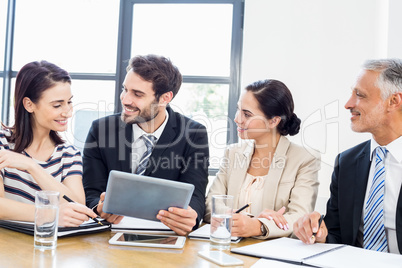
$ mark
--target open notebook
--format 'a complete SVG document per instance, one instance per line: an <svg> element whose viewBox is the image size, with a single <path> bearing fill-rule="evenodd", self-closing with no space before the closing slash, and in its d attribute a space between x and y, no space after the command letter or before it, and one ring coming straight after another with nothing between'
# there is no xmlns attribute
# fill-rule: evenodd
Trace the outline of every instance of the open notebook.
<svg viewBox="0 0 402 268"><path fill-rule="evenodd" d="M111 226L112 231L127 232L132 232L151 233L155 232L162 233L170 233L174 234L174 232L168 227L161 222L159 221L154 221L125 216L119 224L112 224L112 228Z"/></svg>
<svg viewBox="0 0 402 268"><path fill-rule="evenodd" d="M398 254L385 253L367 250L360 248L339 244L326 244L318 243L310 245L305 244L299 240L288 238L280 238L247 246L231 249L231 252L257 257L270 259L288 262L296 264L309 265L315 267L339 268L352 267L402 267L402 256Z"/></svg>
<svg viewBox="0 0 402 268"><path fill-rule="evenodd" d="M205 224L196 230L190 233L189 233L188 237L191 239L204 239L202 240L209 239L210 237L210 224ZM231 240L232 243L237 243L243 238L241 237L232 237Z"/></svg>
<svg viewBox="0 0 402 268"><path fill-rule="evenodd" d="M58 227L58 237L72 236L100 232L110 230L111 224L104 220L99 220L103 225L97 223L92 220L89 220L77 227ZM0 227L27 234L34 235L34 222L13 221L9 220L0 220Z"/></svg>

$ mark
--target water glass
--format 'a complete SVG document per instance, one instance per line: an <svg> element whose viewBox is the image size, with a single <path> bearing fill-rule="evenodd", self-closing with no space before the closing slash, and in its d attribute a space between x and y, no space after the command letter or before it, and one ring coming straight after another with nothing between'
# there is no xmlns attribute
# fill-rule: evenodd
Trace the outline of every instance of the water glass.
<svg viewBox="0 0 402 268"><path fill-rule="evenodd" d="M59 210L59 192L51 191L37 191L35 198L35 213L34 236L34 247L42 250L51 249L55 249L57 245L58 218Z"/></svg>
<svg viewBox="0 0 402 268"><path fill-rule="evenodd" d="M219 249L230 249L231 237L232 222L233 204L233 196L229 195L212 195L212 207L210 231L210 235L211 247Z"/></svg>

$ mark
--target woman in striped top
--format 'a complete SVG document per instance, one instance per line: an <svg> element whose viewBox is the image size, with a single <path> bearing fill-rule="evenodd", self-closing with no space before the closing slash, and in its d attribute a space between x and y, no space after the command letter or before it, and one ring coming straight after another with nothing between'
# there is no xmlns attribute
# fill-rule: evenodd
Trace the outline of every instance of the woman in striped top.
<svg viewBox="0 0 402 268"><path fill-rule="evenodd" d="M28 63L17 73L15 91L15 121L14 126L10 127L3 126L0 130L0 219L27 221L34 221L34 206L35 192L39 190L50 190L60 192L60 196L67 195L77 203L69 203L60 199L59 226L77 226L91 217L96 217L95 213L85 206L85 195L82 183L82 158L80 152L73 146L65 144L57 132L67 130L67 119L72 116L72 107L71 78L66 71L51 63L45 61Z"/></svg>

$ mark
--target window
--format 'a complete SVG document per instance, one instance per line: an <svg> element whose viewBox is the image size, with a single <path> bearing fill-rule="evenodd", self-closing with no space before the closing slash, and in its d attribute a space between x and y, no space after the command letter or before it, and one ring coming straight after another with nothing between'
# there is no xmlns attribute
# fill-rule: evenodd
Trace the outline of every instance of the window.
<svg viewBox="0 0 402 268"><path fill-rule="evenodd" d="M0 40L6 40L1 42L0 43L0 101L1 105L0 113L2 122L5 122L3 116L7 117L8 107L8 102L2 100L7 99L9 91L4 90L4 85L10 82L10 79L3 79L6 77L6 73L4 69L5 64L6 64L4 56L5 56L6 47L5 47L7 39L6 38L7 26L11 25L7 21L8 5L7 0L0 0Z"/></svg>
<svg viewBox="0 0 402 268"><path fill-rule="evenodd" d="M131 55L140 55L153 53L170 57L184 75L209 76L223 76L228 77L230 74L230 60L233 6L230 4L164 4L134 4L133 9L133 17Z"/></svg>
<svg viewBox="0 0 402 268"><path fill-rule="evenodd" d="M6 32L7 12L7 0L0 0L0 40L5 40ZM0 69L1 75L2 77L2 73L4 65L3 66L4 60L5 42L3 41L1 42L0 43Z"/></svg>
<svg viewBox="0 0 402 268"><path fill-rule="evenodd" d="M181 88L178 95L172 100L171 107L176 111L182 113L202 124L207 127L209 139L210 161L210 169L219 169L219 161L223 154L223 150L227 147L228 125L231 126L231 121L228 115L228 106L229 86L221 84L184 83ZM231 137L232 141L235 137Z"/></svg>
<svg viewBox="0 0 402 268"><path fill-rule="evenodd" d="M57 0L17 0L13 14L15 22L14 30L8 38L13 40L13 45L9 56L12 63L7 71L7 78L11 81L8 87L10 99L3 102L3 110L5 106L8 114L2 117L3 122L9 125L13 124L13 110L11 97L13 96L15 77L19 69L28 62L39 60L45 60L54 63L67 70L73 79L72 87L74 110L70 125L65 138L81 149L92 120L114 112L115 93L116 63L118 30L119 0L71 0L67 1ZM0 35L4 33L6 28L2 23L7 8L0 8ZM0 0L0 7L3 7L5 0ZM0 47L1 51L6 50L1 42ZM5 58L0 58L3 63ZM5 53L0 53L1 57Z"/></svg>
<svg viewBox="0 0 402 268"><path fill-rule="evenodd" d="M239 73L242 31L242 14L243 10L242 1L212 1L208 0L200 1L157 1L134 0L122 2L120 20L121 38L119 47L131 48L129 52L124 50L117 61L121 63L118 81L123 82L127 60L135 55L156 54L169 57L180 70L183 76L183 84L178 94L171 103L172 108L198 121L207 127L209 139L211 161L210 170L212 174L219 168L219 161L227 144L237 140L236 129L233 123L237 100L239 95Z"/></svg>
<svg viewBox="0 0 402 268"><path fill-rule="evenodd" d="M84 147L85 140L93 120L112 114L113 114L115 104L114 101L114 81L92 80L85 80L73 79L72 84L73 104L74 114L69 125L69 129L66 133L66 139L77 147L82 150Z"/></svg>
<svg viewBox="0 0 402 268"><path fill-rule="evenodd" d="M3 92L3 79L4 78L0 77L0 92ZM2 94L0 94L0 103L2 103ZM0 111L1 113L1 109Z"/></svg>
<svg viewBox="0 0 402 268"><path fill-rule="evenodd" d="M133 56L141 54L159 54L170 58L183 74L183 86L171 104L174 109L202 123L207 127L209 135L212 173L216 172L219 162L212 158L221 158L227 143L232 143L237 140L236 129L233 122L239 92L240 66L242 39L243 0L58 0L0 0L0 36L5 37L5 42L0 42L0 83L2 110L2 121L9 125L13 125L13 89L17 72L26 63L37 60L46 60L56 64L69 72L73 80L72 85L74 113L66 135L67 140L82 149L90 125L93 120L121 110L120 95L122 83L126 74L126 66L129 59Z"/></svg>
<svg viewBox="0 0 402 268"><path fill-rule="evenodd" d="M18 70L25 64L32 61L43 59L56 64L72 73L115 73L116 60L119 0L71 0L67 1L55 0L17 0L16 5L16 12L13 59L13 70Z"/></svg>

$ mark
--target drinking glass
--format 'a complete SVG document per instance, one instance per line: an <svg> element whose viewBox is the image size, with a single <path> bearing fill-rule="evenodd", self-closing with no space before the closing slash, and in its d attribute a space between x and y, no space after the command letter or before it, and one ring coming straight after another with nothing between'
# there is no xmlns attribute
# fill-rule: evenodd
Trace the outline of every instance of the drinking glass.
<svg viewBox="0 0 402 268"><path fill-rule="evenodd" d="M230 249L231 237L232 222L233 204L233 196L229 195L212 195L212 205L210 237L211 245L213 248L222 249Z"/></svg>
<svg viewBox="0 0 402 268"><path fill-rule="evenodd" d="M53 191L37 191L35 197L35 213L34 236L34 247L42 250L51 249L55 249L57 245L58 218L59 210L59 192Z"/></svg>

